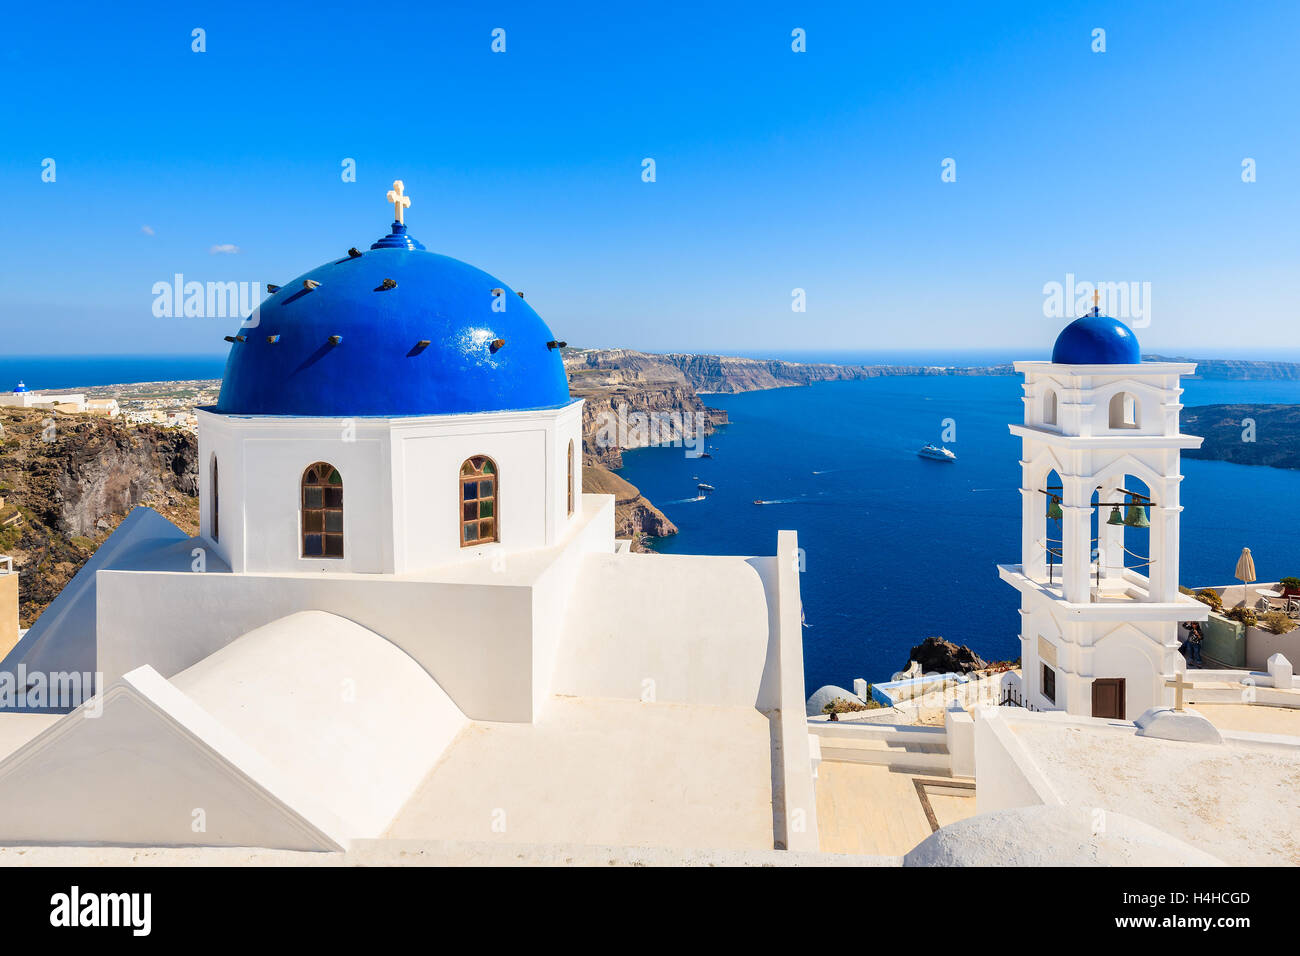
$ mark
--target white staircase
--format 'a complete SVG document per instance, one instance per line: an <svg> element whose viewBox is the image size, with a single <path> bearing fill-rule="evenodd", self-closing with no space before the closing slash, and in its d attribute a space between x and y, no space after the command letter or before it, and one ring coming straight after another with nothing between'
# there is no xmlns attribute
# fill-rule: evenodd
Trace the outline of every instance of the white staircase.
<svg viewBox="0 0 1300 956"><path fill-rule="evenodd" d="M895 769L951 775L951 762L945 729L941 727L854 724L847 722L810 722L809 731L819 738L822 760L885 765Z"/></svg>

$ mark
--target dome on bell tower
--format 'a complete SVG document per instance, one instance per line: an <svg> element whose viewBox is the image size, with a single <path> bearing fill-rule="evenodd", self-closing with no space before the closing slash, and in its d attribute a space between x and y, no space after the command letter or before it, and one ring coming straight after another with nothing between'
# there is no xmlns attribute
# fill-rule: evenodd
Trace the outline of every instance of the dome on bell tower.
<svg viewBox="0 0 1300 956"><path fill-rule="evenodd" d="M1137 364L1141 362L1140 347L1136 336L1126 324L1115 318L1101 315L1097 305L1091 312L1066 326L1058 336L1053 349L1052 362L1056 364L1081 365Z"/></svg>

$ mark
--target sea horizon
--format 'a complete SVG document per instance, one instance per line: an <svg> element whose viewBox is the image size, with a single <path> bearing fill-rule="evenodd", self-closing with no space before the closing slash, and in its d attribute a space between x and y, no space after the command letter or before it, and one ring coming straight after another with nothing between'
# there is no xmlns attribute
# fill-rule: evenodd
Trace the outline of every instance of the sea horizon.
<svg viewBox="0 0 1300 956"><path fill-rule="evenodd" d="M140 383L220 379L225 371L227 353L113 353L0 355L0 391L10 391L20 380L30 391L82 387L92 388ZM980 368L1007 364L1020 360L1045 359L1049 356L1035 354L1033 348L998 348L978 349L783 350L661 350L631 349L649 354L717 355L808 364L956 367ZM1300 348L1278 348L1273 355L1263 355L1259 349L1215 348L1211 349L1182 349L1176 356L1157 349L1146 353L1198 360L1234 360L1264 362L1300 363Z"/></svg>

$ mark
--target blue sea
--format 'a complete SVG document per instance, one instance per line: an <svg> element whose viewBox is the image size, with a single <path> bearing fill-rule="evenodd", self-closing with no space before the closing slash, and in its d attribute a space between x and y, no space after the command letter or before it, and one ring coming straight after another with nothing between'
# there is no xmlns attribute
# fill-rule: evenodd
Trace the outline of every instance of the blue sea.
<svg viewBox="0 0 1300 956"><path fill-rule="evenodd" d="M909 375L706 397L707 404L727 410L733 423L710 438L712 459L687 459L680 448L648 448L625 453L622 473L674 521L681 533L654 543L665 553L773 554L778 529L795 529L807 556L801 584L805 613L805 680L809 691L829 682L849 687L854 677L883 681L906 665L909 648L933 634L970 647L987 659L1018 658L1018 593L998 579L995 564L1020 561L1019 445L1006 426L1022 419L1020 377L913 377ZM1207 461L1183 461L1181 579L1188 586L1229 583L1242 547L1250 546L1262 581L1300 573L1300 472ZM1186 381L1183 403L1300 402L1300 382ZM915 451L927 441L939 442L944 418L955 420L954 465L924 460ZM717 488L702 501L695 501L697 479ZM756 507L755 498L777 502Z"/></svg>
<svg viewBox="0 0 1300 956"><path fill-rule="evenodd" d="M0 355L0 391L10 391L20 380L32 391L162 381L210 380L222 378L227 356L223 353L218 355L158 355L14 356Z"/></svg>

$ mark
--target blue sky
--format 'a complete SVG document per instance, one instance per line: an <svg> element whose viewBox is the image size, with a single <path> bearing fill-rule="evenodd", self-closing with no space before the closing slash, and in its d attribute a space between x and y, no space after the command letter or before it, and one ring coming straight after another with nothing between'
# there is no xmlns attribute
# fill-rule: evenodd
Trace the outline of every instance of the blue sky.
<svg viewBox="0 0 1300 956"><path fill-rule="evenodd" d="M282 282L387 232L386 189L399 176L412 199L407 224L429 248L476 264L524 292L558 335L573 344L727 352L1011 347L1026 358L1044 355L1062 322L1043 316L1043 284L1067 279L1151 283L1150 327L1139 331L1145 349L1199 354L1295 343L1295 276L1300 244L1300 138L1296 123L1298 4L989 4L959 9L927 4L654 4L613 5L353 4L26 5L9 10L0 51L8 91L0 102L0 347L12 354L222 352L230 320L154 318L152 285L182 272L187 280ZM491 53L491 30L506 29L506 53ZM807 53L791 51L792 29L806 30ZM806 289L807 312L792 312L792 289ZM206 53L191 52L193 28L206 30ZM1255 159L1258 181L1242 183L1241 162ZM956 182L941 182L943 159L956 160ZM357 182L342 182L343 159L356 160ZM642 182L643 158L656 160L656 182ZM1106 30L1106 52L1092 52L1094 28ZM43 159L55 159L55 182L41 181Z"/></svg>

